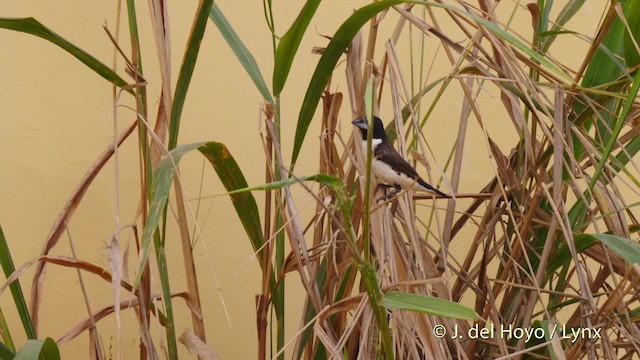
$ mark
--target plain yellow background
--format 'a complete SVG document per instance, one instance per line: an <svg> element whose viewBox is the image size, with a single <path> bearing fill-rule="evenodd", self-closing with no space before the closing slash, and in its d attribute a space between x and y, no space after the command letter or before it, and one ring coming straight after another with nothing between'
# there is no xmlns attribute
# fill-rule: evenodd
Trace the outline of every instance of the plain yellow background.
<svg viewBox="0 0 640 360"><path fill-rule="evenodd" d="M3 54L0 58L0 223L9 242L16 267L37 256L60 210L88 168L114 137L112 86L62 49L33 36L0 29ZM190 201L205 236L197 242L195 251L209 345L225 359L254 358L257 350L254 297L260 290L260 272L247 239L228 197L210 197L225 192L210 166L196 153L186 155L181 169L189 199L195 200L202 190L203 202ZM183 114L179 143L218 141L226 144L252 185L264 183L264 158L259 135L260 95L214 26L209 21ZM122 226L133 222L137 210L139 183L136 137L134 133L120 149L118 187L112 159L91 186L70 223L68 237L66 233L51 254L70 255L69 238L73 241L79 257L108 269L107 245L114 234L117 215ZM88 1L24 1L4 2L1 17L32 17L110 66L114 50L102 26L116 32L116 2ZM319 35L332 35L353 10L367 1L323 1L303 40L282 96L283 149L289 159L297 116L306 87L319 57L310 53L311 47L327 45L327 40ZM41 309L39 336L58 339L88 315L75 270L48 265ZM225 1L216 1L256 59L265 79L270 86L273 63L271 38L266 25L261 1ZM446 92L424 132L435 157L429 160L442 168L455 139L462 100L456 84ZM484 138L475 120L469 120L469 143L465 149L461 192L477 192L493 175ZM154 120L160 93L156 51L150 27L148 2L137 2L143 54L144 73L147 80L150 115ZM515 145L516 134L502 108L496 88L487 85L481 104L488 130L506 153ZM173 79L175 83L197 1L170 1L169 6L172 45ZM558 40L550 52L561 61L576 68L589 44L566 36ZM288 338L293 335L299 325L302 291L296 274L287 277ZM173 292L185 289L180 247L175 229L171 227L167 245ZM318 121L310 129L295 173L308 176L317 170ZM121 349L124 359L137 357L138 342L136 320L129 309L122 313ZM84 277L93 311L113 303L111 285L86 273ZM567 27L593 37L602 3L588 0L583 10ZM512 24L526 39L531 36L530 17L523 4L503 0L498 12L505 23L514 7L518 10ZM429 66L436 50L436 62L429 77L433 79L449 73L452 68L434 36L428 36L425 57ZM276 32L282 36L302 5L302 1L275 2ZM346 94L341 117L342 136L347 139L351 131L349 105L343 63L335 73L331 87ZM4 293L1 302L18 347L26 341L9 293ZM103 347L115 356L117 326L112 316L98 323ZM86 333L62 348L63 358L77 359L86 358L89 339ZM134 120L131 98L123 94L117 113L117 128L121 131ZM393 11L381 26L376 61L380 61L384 42L390 35L398 16ZM191 327L190 315L182 300L175 300L177 332ZM124 52L130 54L125 9L119 35ZM312 199L298 190L299 208L306 214L313 210ZM408 75L408 47L405 35L398 48ZM390 120L391 106L388 96L380 109L385 121ZM32 270L20 280L28 299ZM122 247L133 241L130 230L120 232ZM128 81L120 58L116 69ZM154 324L152 331L159 335L165 331ZM453 31L452 38L460 42L464 38ZM436 9L445 26L447 17ZM262 194L256 194L258 204L262 204ZM552 18L560 11L557 3ZM227 320L222 300L226 303Z"/></svg>

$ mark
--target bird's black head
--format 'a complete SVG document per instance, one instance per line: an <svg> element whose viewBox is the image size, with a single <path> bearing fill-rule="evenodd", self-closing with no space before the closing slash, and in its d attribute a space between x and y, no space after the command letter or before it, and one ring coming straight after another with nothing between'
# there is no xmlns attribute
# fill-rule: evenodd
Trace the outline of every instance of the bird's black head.
<svg viewBox="0 0 640 360"><path fill-rule="evenodd" d="M374 120L373 139L378 139L383 140L387 139L387 135L385 131L384 126L380 118L374 115ZM367 140L367 133L369 126L367 119L363 116L356 119L352 121L352 124L359 128L361 131L363 140Z"/></svg>

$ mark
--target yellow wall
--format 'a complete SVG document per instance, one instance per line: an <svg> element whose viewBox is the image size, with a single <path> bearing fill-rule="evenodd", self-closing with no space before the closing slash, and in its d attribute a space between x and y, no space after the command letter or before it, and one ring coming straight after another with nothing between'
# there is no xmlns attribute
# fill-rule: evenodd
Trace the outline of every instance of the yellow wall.
<svg viewBox="0 0 640 360"><path fill-rule="evenodd" d="M36 37L0 29L3 54L0 58L0 220L17 266L38 255L54 220L85 172L113 137L114 128L112 87L66 52ZM225 359L254 358L256 351L254 296L260 289L260 273L250 247L229 200L225 197L208 197L199 205L199 218L210 260L199 242L196 246L196 258L209 344ZM263 100L213 25L209 22L182 120L180 143L210 140L225 142L241 166L250 184L264 183L264 162L258 130L259 103ZM138 203L138 165L136 144L133 135L119 151L119 193L116 189L114 162L110 162L95 180L68 227L78 256L108 269L107 245L114 233L116 194L120 204L118 214L121 224L133 223ZM26 1L4 3L0 16L33 17L104 62L111 65L113 51L102 25L116 32L115 2L74 0L62 3ZM309 51L313 46L323 46L328 42L317 34L331 35L353 10L367 1L323 1L301 46L282 96L284 153L290 154L295 122L305 90L318 58ZM49 265L43 296L40 335L57 339L88 316L74 270ZM266 27L260 1L225 1L217 2L257 60L265 78L270 84L272 63L271 41ZM450 92L438 108L425 133L439 165L443 166L456 133L459 114L460 94ZM149 99L154 114L160 97L158 67L146 2L137 2ZM473 193L493 175L477 122L471 120L469 132L479 151L465 153L468 172L462 178L461 190ZM169 5L175 82L197 1L171 1ZM186 155L182 172L189 198L198 197L202 160L198 154ZM174 230L169 240L169 264L174 292L185 289L179 243ZM93 311L112 302L111 285L89 275L84 275ZM129 311L123 311L122 358L134 358L138 347L136 321ZM315 171L317 162L317 122L310 129L297 172L301 175ZM275 2L277 32L281 35L296 14L301 2ZM350 133L350 115L342 64L333 80L333 88L346 93L341 120L345 139ZM0 300L18 345L25 341L8 292ZM62 348L64 358L85 358L89 336L85 335ZM98 324L104 348L116 347L115 322L112 316ZM223 189L209 165L205 164L202 196L221 194ZM289 337L299 323L300 301L294 296L288 299ZM192 325L182 300L176 300L178 333ZM571 27L592 36L598 9ZM487 126L494 130L507 119L497 104L495 116L486 116ZM132 111L120 107L117 122L120 131L134 119ZM431 78L448 73L451 68L440 49L440 59ZM584 51L586 44L570 41L564 45L576 48L556 55L566 60L577 51ZM69 237L64 235L52 254L69 255ZM122 20L121 39L125 52L129 53L126 22ZM519 9L525 38L530 35L529 18ZM30 291L31 270L20 280L28 298ZM512 147L514 133L506 132L499 142ZM387 21L380 32L383 40L389 36L393 22ZM289 294L299 288L297 275L290 275ZM121 231L122 244L132 243L131 231ZM209 264L213 266L222 294L217 293ZM220 297L225 300L232 326L226 321ZM384 102L382 112L388 121L392 104ZM492 87L489 102L499 102L499 95ZM302 197L299 206L306 212L314 210L303 206L310 203ZM436 40L429 36L430 49L435 49ZM403 55L409 50L404 42L399 48ZM118 72L123 75L123 61L118 61ZM504 4L506 15L514 4ZM124 95L121 104L132 105Z"/></svg>

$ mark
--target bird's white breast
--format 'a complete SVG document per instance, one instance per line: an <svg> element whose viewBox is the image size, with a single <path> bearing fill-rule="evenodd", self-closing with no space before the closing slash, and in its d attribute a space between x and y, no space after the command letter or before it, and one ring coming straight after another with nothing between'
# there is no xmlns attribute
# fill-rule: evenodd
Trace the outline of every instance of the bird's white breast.
<svg viewBox="0 0 640 360"><path fill-rule="evenodd" d="M375 151L376 147L383 142L381 141L383 140L373 138L372 140L372 144L371 148L372 152ZM363 154L363 155L366 159L367 151L367 141L365 140L361 140L361 147Z"/></svg>
<svg viewBox="0 0 640 360"><path fill-rule="evenodd" d="M414 179L409 177L403 173L399 173L395 171L392 167L385 163L381 161L374 158L372 161L372 172L380 182L391 185L400 185L404 189L411 188L417 184Z"/></svg>
<svg viewBox="0 0 640 360"><path fill-rule="evenodd" d="M391 185L399 185L404 189L412 188L415 190L426 190L413 179L405 175L406 174L396 172L391 166L375 158L372 159L372 172L376 178L380 183ZM372 139L372 150L373 152L382 141L381 139ZM365 139L361 143L361 148L365 157L367 156L366 148L367 143Z"/></svg>

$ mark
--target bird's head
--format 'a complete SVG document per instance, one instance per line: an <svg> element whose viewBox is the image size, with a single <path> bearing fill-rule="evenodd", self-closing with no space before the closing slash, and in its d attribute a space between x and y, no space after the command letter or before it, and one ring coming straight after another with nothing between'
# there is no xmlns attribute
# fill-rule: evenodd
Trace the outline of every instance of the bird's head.
<svg viewBox="0 0 640 360"><path fill-rule="evenodd" d="M373 139L377 139L382 140L387 138L383 123L382 123L381 119L374 115ZM369 125L366 117L362 116L352 121L352 124L359 128L361 131L363 140L366 140L369 128Z"/></svg>

